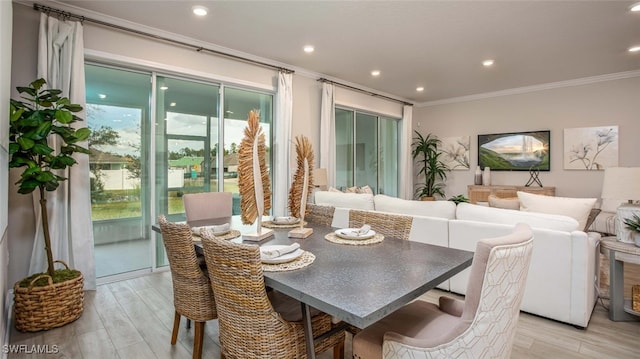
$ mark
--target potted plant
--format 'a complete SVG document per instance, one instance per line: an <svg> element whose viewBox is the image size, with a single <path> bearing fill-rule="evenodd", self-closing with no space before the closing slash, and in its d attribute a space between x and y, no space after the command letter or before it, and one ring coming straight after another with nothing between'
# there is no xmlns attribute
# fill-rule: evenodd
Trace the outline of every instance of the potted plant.
<svg viewBox="0 0 640 359"><path fill-rule="evenodd" d="M24 101L10 99L9 144L9 168L24 168L17 185L19 194L29 194L38 189L40 200L41 216L47 261L47 272L34 274L16 283L14 287L14 312L16 328L22 331L39 331L61 326L79 318L83 309L83 277L79 271L69 269L66 263L62 262L66 268L55 270L49 228L46 193L57 189L60 183L67 179L59 173L77 162L72 156L76 152L88 154L89 150L77 144L90 136L89 128L72 128L72 124L82 120L74 114L82 110L80 105L71 103L69 99L60 96L61 91L56 89L42 89L47 82L43 79L37 79L27 87L16 87ZM52 138L57 138L58 144L52 147L47 141Z"/></svg>
<svg viewBox="0 0 640 359"><path fill-rule="evenodd" d="M453 202L457 205L460 203L468 203L469 201L469 199L465 196L463 194L459 194L448 199L448 200Z"/></svg>
<svg viewBox="0 0 640 359"><path fill-rule="evenodd" d="M640 216L637 215L639 214L633 214L632 218L628 218L624 219L624 222L627 228L633 232L635 244L640 247Z"/></svg>
<svg viewBox="0 0 640 359"><path fill-rule="evenodd" d="M439 157L443 154L438 150L441 142L437 137L430 134L423 136L417 131L413 131L417 134L413 139L412 148L412 156L414 160L418 159L419 170L418 175L424 175L424 183L418 185L415 192L417 197L424 200L434 200L436 195L444 197L445 193L444 189L445 185L444 181L447 177L448 168L444 162Z"/></svg>

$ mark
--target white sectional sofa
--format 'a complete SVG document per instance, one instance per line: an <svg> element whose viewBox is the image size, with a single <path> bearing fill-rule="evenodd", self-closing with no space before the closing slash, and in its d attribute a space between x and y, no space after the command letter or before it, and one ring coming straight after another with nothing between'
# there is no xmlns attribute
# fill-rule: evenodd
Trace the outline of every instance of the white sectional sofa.
<svg viewBox="0 0 640 359"><path fill-rule="evenodd" d="M315 204L335 207L332 226L342 228L349 226L349 211L353 209L377 211L413 216L413 221L409 240L473 251L478 240L505 235L510 232L516 223L527 223L532 227L534 235L534 248L525 293L521 307L522 311L582 327L587 326L597 299L598 246L600 234L581 231L577 220L567 216L502 209L464 203L457 205L450 201L410 201L382 195L324 192L315 193ZM465 295L468 278L468 268L437 287Z"/></svg>

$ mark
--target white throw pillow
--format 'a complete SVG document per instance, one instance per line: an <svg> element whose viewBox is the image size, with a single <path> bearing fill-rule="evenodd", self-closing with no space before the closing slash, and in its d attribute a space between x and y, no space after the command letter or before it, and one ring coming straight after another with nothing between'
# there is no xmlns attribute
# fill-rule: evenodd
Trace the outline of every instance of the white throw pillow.
<svg viewBox="0 0 640 359"><path fill-rule="evenodd" d="M345 208L367 210L374 210L374 206L373 195L367 194L348 193L324 191L319 191L315 193L315 202L317 205L332 206L338 208Z"/></svg>
<svg viewBox="0 0 640 359"><path fill-rule="evenodd" d="M517 193L520 203L520 210L525 211L542 213L563 215L571 217L578 221L580 231L585 228L589 215L597 200L596 198L579 198L557 197L533 194L519 191Z"/></svg>
<svg viewBox="0 0 640 359"><path fill-rule="evenodd" d="M529 225L533 228L540 228L568 232L576 230L582 230L575 219L569 216L540 213L517 211L490 207L467 203L459 203L456 209L456 220L462 220L512 225L519 223L525 223Z"/></svg>
<svg viewBox="0 0 640 359"><path fill-rule="evenodd" d="M374 197L375 210L385 212L412 215L416 215L430 217L436 217L450 219L454 219L456 207L455 203L451 201L423 201L407 200L380 194Z"/></svg>
<svg viewBox="0 0 640 359"><path fill-rule="evenodd" d="M520 200L516 197L504 198L498 197L494 195L488 195L488 203L490 207L500 208L503 209L520 210Z"/></svg>

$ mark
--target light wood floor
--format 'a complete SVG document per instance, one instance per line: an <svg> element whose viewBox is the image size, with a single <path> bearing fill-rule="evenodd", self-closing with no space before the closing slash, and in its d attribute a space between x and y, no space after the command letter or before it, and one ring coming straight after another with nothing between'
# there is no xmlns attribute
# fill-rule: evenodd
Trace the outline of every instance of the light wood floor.
<svg viewBox="0 0 640 359"><path fill-rule="evenodd" d="M184 319L180 329L179 342L174 346L169 345L173 318L172 289L169 271L129 280L100 286L95 292L87 292L85 299L85 311L80 319L64 327L38 333L22 333L11 328L10 343L16 345L48 345L50 350L56 345L59 351L56 355L9 354L8 358L106 358L191 358L193 339L193 329L186 330ZM522 313L519 322L515 339L512 358L640 358L640 322L609 322L606 309L598 303L587 329L583 330L564 324ZM218 326L216 320L207 322L203 358L219 358ZM439 296L450 294L435 290L424 295L422 299L435 302ZM350 339L347 335L346 358L351 358ZM330 351L320 355L320 359L328 359L333 356Z"/></svg>

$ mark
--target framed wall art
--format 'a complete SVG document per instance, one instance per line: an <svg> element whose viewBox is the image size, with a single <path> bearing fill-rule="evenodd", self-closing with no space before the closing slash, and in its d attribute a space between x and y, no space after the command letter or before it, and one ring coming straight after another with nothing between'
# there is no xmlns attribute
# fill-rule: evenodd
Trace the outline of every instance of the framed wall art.
<svg viewBox="0 0 640 359"><path fill-rule="evenodd" d="M564 129L564 169L571 170L603 170L608 167L618 167L618 126L603 126L601 127L594 127L574 128Z"/></svg>

